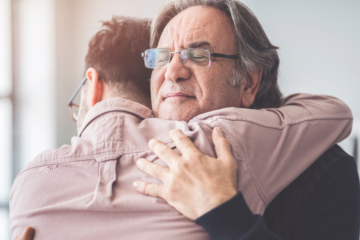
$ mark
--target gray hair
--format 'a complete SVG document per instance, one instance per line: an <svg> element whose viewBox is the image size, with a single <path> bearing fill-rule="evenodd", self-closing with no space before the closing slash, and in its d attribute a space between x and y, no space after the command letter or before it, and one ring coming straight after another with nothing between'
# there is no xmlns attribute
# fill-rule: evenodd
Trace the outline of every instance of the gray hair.
<svg viewBox="0 0 360 240"><path fill-rule="evenodd" d="M169 21L178 14L188 8L196 6L204 6L213 7L222 11L232 20L235 29L236 39L236 52L242 58L236 61L232 79L230 79L230 83L236 87L240 86L241 80L248 77L248 73L256 69L262 69L263 73L259 89L252 107L257 108L279 107L281 104L281 93L277 83L279 63L279 59L277 51L277 47L271 44L262 27L256 17L249 8L242 3L234 0L169 0L161 7L155 16L151 25L151 37L150 44L152 48L157 47L161 34Z"/></svg>

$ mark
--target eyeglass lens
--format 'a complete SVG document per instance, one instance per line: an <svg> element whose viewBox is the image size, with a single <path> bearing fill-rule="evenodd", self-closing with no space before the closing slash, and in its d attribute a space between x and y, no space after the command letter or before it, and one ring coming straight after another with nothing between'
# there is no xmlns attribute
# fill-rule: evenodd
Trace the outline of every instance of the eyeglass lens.
<svg viewBox="0 0 360 240"><path fill-rule="evenodd" d="M75 97L72 102L71 107L72 116L75 121L77 121L79 112L79 108L81 96L80 91Z"/></svg>
<svg viewBox="0 0 360 240"><path fill-rule="evenodd" d="M75 104L72 104L71 107L71 111L73 119L76 121L78 120L79 108L79 106Z"/></svg>
<svg viewBox="0 0 360 240"><path fill-rule="evenodd" d="M210 52L204 49L188 48L190 49L184 49L180 51L180 59L185 66L191 68L202 68L209 67L211 63L210 56ZM144 56L144 60L146 68L161 68L167 66L171 59L171 51L167 49L150 49L145 51Z"/></svg>

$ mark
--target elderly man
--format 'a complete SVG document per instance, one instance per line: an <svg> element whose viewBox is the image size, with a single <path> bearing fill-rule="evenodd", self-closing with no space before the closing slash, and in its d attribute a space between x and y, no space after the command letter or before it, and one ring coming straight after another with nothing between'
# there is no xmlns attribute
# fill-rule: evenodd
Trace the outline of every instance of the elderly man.
<svg viewBox="0 0 360 240"><path fill-rule="evenodd" d="M154 227L152 235L143 235L148 238L170 236L176 232L185 234L172 236L180 238L193 231L192 237L198 239L206 237L192 224L176 214L159 200L140 198L128 189L128 182L137 177L144 180L144 175L139 175L130 164L137 150L138 157L153 157L142 149L133 147L137 140L142 142L152 135L148 133L144 139L131 138L131 134L140 134L139 129L149 129L153 120L143 121L134 129L128 117L113 111L128 111L141 117L150 116L144 108L125 100L119 105L119 100L105 100L111 98L108 84L101 83L100 73L91 67L87 72L88 84L82 106L92 107L97 102L104 101L90 109L80 129L80 138L73 140L73 147L64 147L54 152L42 153L26 170L18 179L15 194L19 199L19 184L23 189L41 179L48 179L53 183L39 182L40 188L64 189L60 195L53 191L45 191L51 195L38 202L28 197L30 210L25 217L44 221L42 226L52 227L50 222L45 222L48 213L62 226L67 223L61 221L66 219L74 221L80 216L85 223L89 237L96 238L96 234L103 238L115 238L120 236L111 235L110 228L114 231L117 223L119 232L129 232L137 221L143 227L131 236L140 236L142 231L149 228L150 223ZM154 70L152 78L152 102L156 116L168 119L189 120L199 114L226 107L253 107L254 98L260 108L266 104L280 105L280 96L275 82L269 93L262 83L268 81L271 77L264 81L261 72L266 76L270 75L266 67L253 65L253 69L244 75L243 81L239 81L241 72L232 72L232 60L240 58L228 49L205 34L203 39L197 39L196 29L181 28L194 33L185 39L192 41L189 50L186 41L178 50L169 45L163 46L161 51L151 50L145 52L145 61L148 67L161 69ZM187 138L176 130L170 134L177 147L183 154L182 159L166 146L156 141L151 141L150 146L161 159L168 163L170 169L160 167L152 164L143 159L138 160L139 167L162 180L165 187L158 185L147 185L142 182L135 182L134 186L142 192L161 197L186 216L193 219L203 216L196 221L203 226L213 238L223 238L223 233L230 237L257 236L276 237L261 225L261 217L255 217L249 210L240 193L236 194L237 190L242 190L247 197L243 175L239 176L238 189L234 183L234 163L227 143L221 135L215 132L213 136L218 159L207 157L198 152ZM192 135L203 153L214 157L214 151L199 142L199 136L215 123L223 124L226 136L231 138L229 131L234 133L239 132L239 125L226 123L240 121L235 109L231 115L226 109L204 114L189 122L188 135ZM269 125L264 124L262 118L265 112L249 112L249 118L240 120L255 124L262 126L263 131L267 128L276 128L278 119L288 119L285 109L274 114L286 114L284 118L268 118ZM293 143L304 143L285 131L292 131L292 124L301 126L297 133L308 135L308 125L319 123L308 119L303 122L294 122L285 124L287 129L278 136L294 137ZM200 9L204 19L213 24L205 15L213 15L219 25L230 31L225 15L218 15L215 8ZM220 224L210 225L217 222L207 220L212 219L228 208L229 204L236 207L231 210L235 214L233 223L227 219L220 219ZM158 126L152 129L160 133L170 127L186 130L185 123L158 121ZM299 150L289 147L286 153L276 150L262 149L256 152L283 154L308 161L312 154L305 157L291 153ZM177 34L176 28L164 32L165 40L184 39L184 34ZM248 172L261 170L255 162L248 163L255 168L253 170L240 162L245 170L244 175L250 176ZM256 94L258 86L270 97L273 92L276 96L271 101ZM281 156L273 158L271 154L263 156L254 154L261 158L278 159L290 160L288 156ZM181 58L173 58L169 64L171 53L168 49L180 52ZM74 231L72 237L87 236L84 231ZM328 124L332 119L318 115L319 121ZM311 104L298 110L319 110ZM98 170L99 178L91 178L93 169ZM268 181L278 184L275 173ZM153 211L151 219L145 215L147 210ZM329 138L340 139L332 134L323 133ZM271 139L265 133L263 138L284 141L276 137ZM98 222L96 231L91 227L94 222ZM90 180L86 186L80 181L86 179ZM214 32L219 32L219 28L211 26ZM233 147L238 147L236 142L230 140ZM100 221L110 218L114 220L110 222ZM100 126L109 126L111 132ZM260 186L265 182L260 176ZM111 211L121 211L116 216ZM312 147L300 144L308 150ZM273 170L279 171L279 167L273 166ZM249 149L247 153L253 152L254 147ZM239 150L233 150L234 154L239 154ZM277 67L271 73L276 75ZM334 134L342 136L347 132ZM324 149L324 143L317 146ZM59 180L54 182L49 176ZM68 226L66 235L72 226ZM259 146L266 147L259 141ZM125 132L123 126L129 127ZM60 215L55 212L64 211ZM235 235L231 227L235 227ZM177 36L171 35L172 30ZM223 73L219 66L225 69ZM288 179L285 172L284 179ZM78 222L74 227L78 229ZM142 99L133 99L138 102Z"/></svg>
<svg viewBox="0 0 360 240"><path fill-rule="evenodd" d="M152 45L160 56L158 62L148 64L153 68L151 83L152 104L155 115L160 118L178 120L189 120L199 114L224 107L244 107L248 108L277 107L280 102L280 95L277 86L278 56L275 48L269 41L257 19L242 3L229 0L180 0L167 2L159 11L152 24ZM273 204L266 218L271 229L285 239L359 239L359 184L354 161L337 149L331 149L320 158L318 162L281 194L279 200ZM214 178L219 181L213 173L217 171L222 172L217 166L209 166L206 157L198 153L187 139L183 138L183 149L196 153L190 157L186 155L180 156L159 141L151 143L156 154L170 166L170 170L143 160L140 168L161 180L165 184L159 185L137 182L136 186L139 191L149 195L163 198L183 214L193 218L209 232L212 239L279 239L267 232L262 221L247 213L244 202L236 194L236 189L227 181L220 187L210 180ZM196 66L188 60L189 55L198 60ZM212 64L210 69L198 67ZM288 209L282 210L280 200ZM307 180L313 175L317 176L312 180ZM200 190L202 194L195 194Z"/></svg>

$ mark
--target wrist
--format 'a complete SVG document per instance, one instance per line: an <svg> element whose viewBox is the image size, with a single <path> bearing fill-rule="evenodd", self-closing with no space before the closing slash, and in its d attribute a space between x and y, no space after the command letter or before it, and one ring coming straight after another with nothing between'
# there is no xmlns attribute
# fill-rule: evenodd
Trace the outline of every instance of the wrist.
<svg viewBox="0 0 360 240"><path fill-rule="evenodd" d="M210 235L211 239L239 239L243 237L253 226L256 220L256 216L251 212L246 203L241 192L239 192L233 197L219 206L196 219L195 222L204 228L206 232Z"/></svg>
<svg viewBox="0 0 360 240"><path fill-rule="evenodd" d="M216 208L222 204L233 198L236 194L237 196L237 191L234 189L230 189L229 191L220 193L219 192L215 194L208 199L207 204L203 204L202 207L198 208L195 218L198 218Z"/></svg>

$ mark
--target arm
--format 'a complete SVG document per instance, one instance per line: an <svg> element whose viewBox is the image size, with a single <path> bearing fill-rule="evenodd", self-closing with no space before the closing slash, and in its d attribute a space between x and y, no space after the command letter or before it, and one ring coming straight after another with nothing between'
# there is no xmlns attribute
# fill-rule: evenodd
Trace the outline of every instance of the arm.
<svg viewBox="0 0 360 240"><path fill-rule="evenodd" d="M354 159L348 155L338 146L334 146L324 154L312 165L292 183L273 200L266 210L264 215L264 219L269 229L279 235L284 239L292 239L297 240L306 239L310 240L321 239L336 240L334 239L355 240L359 240L360 194L359 177L356 169L356 165Z"/></svg>
<svg viewBox="0 0 360 240"><path fill-rule="evenodd" d="M212 239L236 239L240 240L257 239L274 239L315 240L322 239L335 240L339 239L350 240L359 240L360 214L360 192L359 179L354 160L337 146L326 153L320 158L274 199L265 212L264 217L252 214L243 198L240 192L233 198L195 220L200 225L208 232Z"/></svg>
<svg viewBox="0 0 360 240"><path fill-rule="evenodd" d="M195 220L195 222L204 228L210 236L212 240L230 239L233 240L254 240L258 239L275 240L281 240L281 238L277 236L267 228L262 216L253 214L247 205L240 191L236 196L214 209Z"/></svg>
<svg viewBox="0 0 360 240"><path fill-rule="evenodd" d="M323 153L332 146L349 135L352 124L352 115L350 109L341 101L333 97L298 94L286 98L282 107L277 109L263 109L259 110L243 109L231 109L225 114L219 116L211 125L221 127L225 136L230 142L233 148L233 155L238 162L239 174L238 190L241 190L252 211L261 215L270 201L306 169ZM263 204L256 203L254 199L262 200ZM257 196L253 191L255 187ZM252 187L248 187L251 181Z"/></svg>

